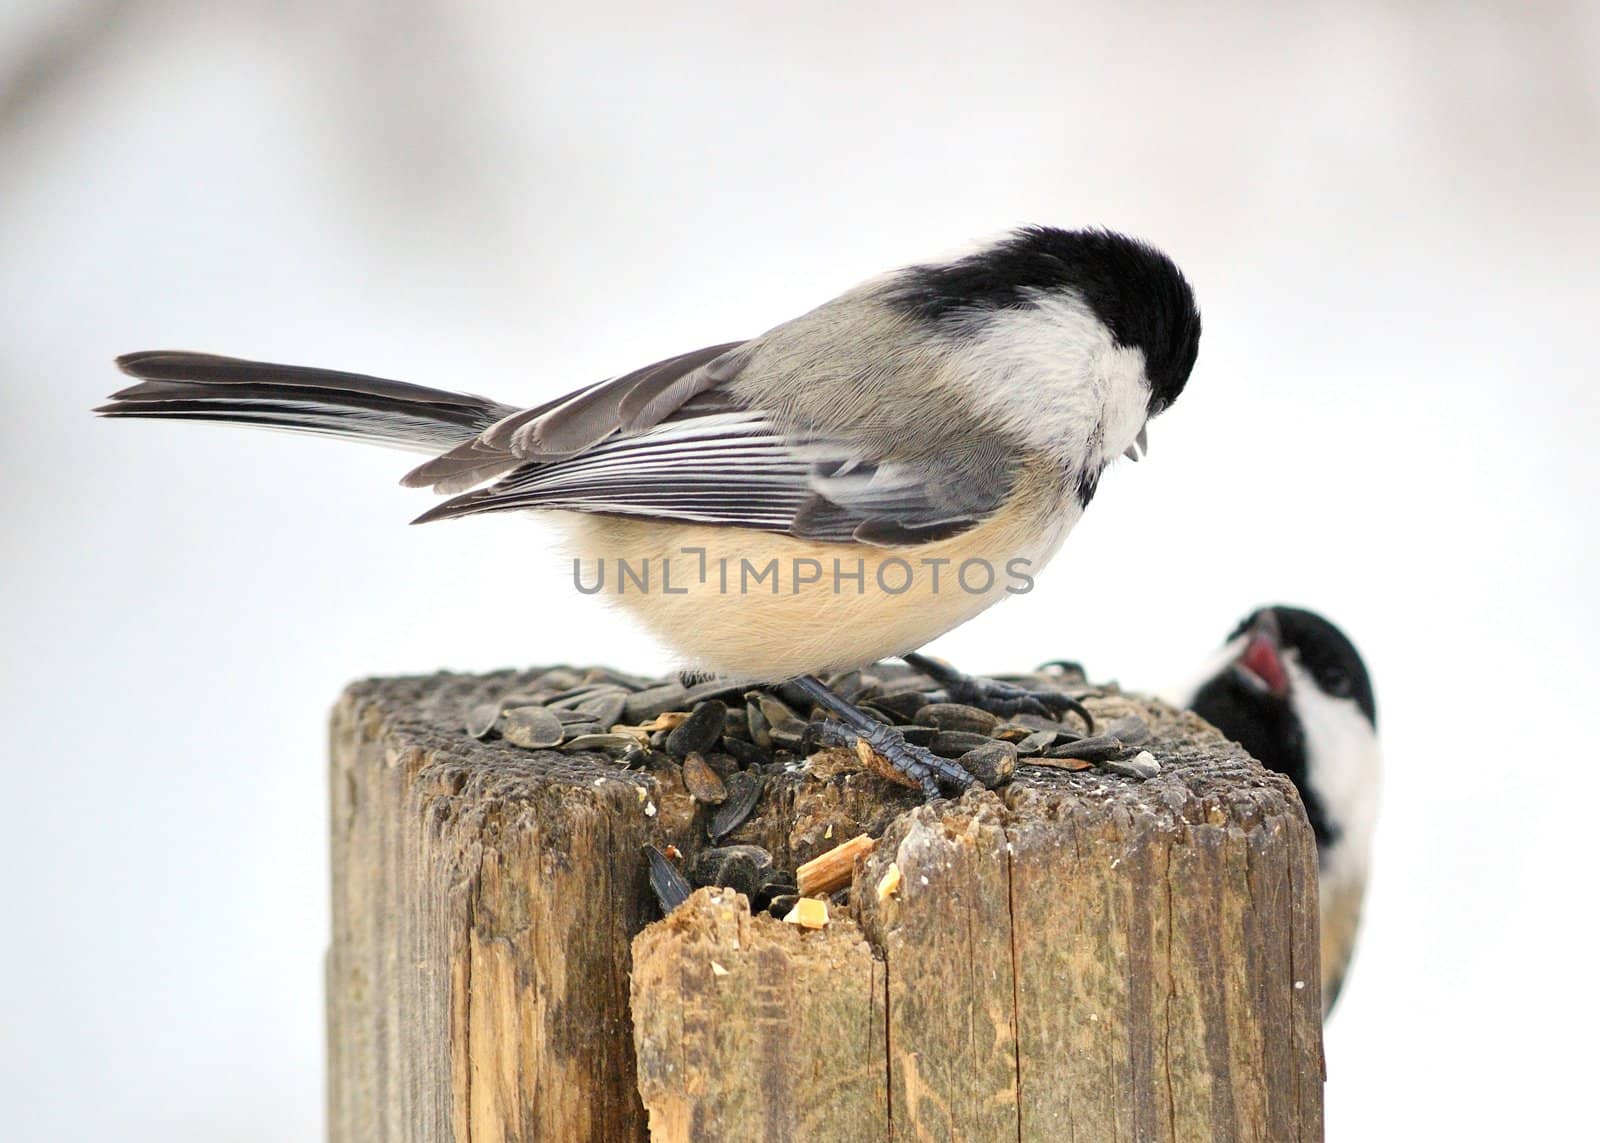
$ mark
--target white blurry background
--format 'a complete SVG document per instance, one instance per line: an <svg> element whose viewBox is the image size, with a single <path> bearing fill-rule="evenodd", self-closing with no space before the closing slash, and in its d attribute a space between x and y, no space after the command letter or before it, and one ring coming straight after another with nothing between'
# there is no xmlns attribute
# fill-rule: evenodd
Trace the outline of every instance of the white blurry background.
<svg viewBox="0 0 1600 1143"><path fill-rule="evenodd" d="M866 276L1021 221L1114 225L1162 244L1196 283L1207 326L1191 388L1154 430L1149 461L1117 469L1040 587L941 641L935 650L974 669L1008 669L1066 655L1135 686L1183 676L1254 603L1282 599L1322 609L1354 635L1376 676L1389 771L1366 937L1326 1042L1331 1139L1558 1137L1592 1088L1591 786L1596 494L1594 333L1600 283L1600 17L1591 3L1120 4L587 6L153 2L13 0L0 11L0 612L6 910L0 950L0 1130L11 1139L309 1140L321 1131L321 960L327 934L324 714L344 682L360 675L601 658L637 670L669 663L620 619L572 593L540 525L502 518L407 529L428 498L396 487L406 455L212 427L95 422L87 410L118 384L110 358L136 348L181 347L356 369L528 402L671 352L762 330Z"/></svg>

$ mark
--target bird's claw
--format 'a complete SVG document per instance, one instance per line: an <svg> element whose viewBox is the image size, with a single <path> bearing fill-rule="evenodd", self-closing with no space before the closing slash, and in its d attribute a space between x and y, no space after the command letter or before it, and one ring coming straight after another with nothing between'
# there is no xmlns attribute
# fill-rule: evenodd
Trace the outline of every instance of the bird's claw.
<svg viewBox="0 0 1600 1143"><path fill-rule="evenodd" d="M808 725L807 737L819 744L854 748L863 743L897 772L919 787L928 801L944 796L941 784L962 791L974 784L975 778L956 761L942 757L925 748L907 742L897 729L880 723L867 730L858 731L835 719L823 718Z"/></svg>
<svg viewBox="0 0 1600 1143"><path fill-rule="evenodd" d="M919 655L907 655L906 661L939 684L952 702L979 708L1004 718L1023 713L1059 720L1067 713L1074 713L1085 723L1088 733L1094 734L1094 722L1091 714L1081 703L1060 691L1028 688L1017 684L964 674L941 662Z"/></svg>

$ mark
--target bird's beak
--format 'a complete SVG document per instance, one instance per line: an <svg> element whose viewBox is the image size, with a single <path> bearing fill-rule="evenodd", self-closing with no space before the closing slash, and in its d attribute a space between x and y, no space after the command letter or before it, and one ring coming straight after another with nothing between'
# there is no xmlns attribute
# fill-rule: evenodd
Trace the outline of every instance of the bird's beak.
<svg viewBox="0 0 1600 1143"><path fill-rule="evenodd" d="M1126 449L1123 455L1134 462L1138 462L1148 450L1147 426L1143 426L1139 431L1133 444Z"/></svg>
<svg viewBox="0 0 1600 1143"><path fill-rule="evenodd" d="M1263 611L1247 634L1245 648L1233 665L1234 675L1252 689L1282 699L1288 694L1289 683L1281 652L1280 632L1274 614L1270 611Z"/></svg>

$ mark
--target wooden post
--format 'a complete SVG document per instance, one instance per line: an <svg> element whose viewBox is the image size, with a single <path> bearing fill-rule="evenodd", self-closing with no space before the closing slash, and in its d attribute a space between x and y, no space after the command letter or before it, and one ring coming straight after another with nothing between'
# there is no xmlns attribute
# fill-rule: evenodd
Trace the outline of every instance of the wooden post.
<svg viewBox="0 0 1600 1143"><path fill-rule="evenodd" d="M1314 844L1291 785L1261 768L1198 719L1116 693L1088 703L1099 717L1144 716L1162 773L1149 780L1023 766L1010 786L932 805L867 773L770 775L757 813L728 840L763 843L787 870L864 831L880 840L857 864L851 902L815 932L754 915L733 890L701 890L664 921L655 921L643 845L703 845L704 817L666 775L622 769L611 760L477 742L459 729L472 704L515 683L507 676L383 680L353 686L335 710L333 739L334 939L328 962L331 1137L338 1143L371 1140L1053 1139L1320 1139L1321 1059Z"/></svg>

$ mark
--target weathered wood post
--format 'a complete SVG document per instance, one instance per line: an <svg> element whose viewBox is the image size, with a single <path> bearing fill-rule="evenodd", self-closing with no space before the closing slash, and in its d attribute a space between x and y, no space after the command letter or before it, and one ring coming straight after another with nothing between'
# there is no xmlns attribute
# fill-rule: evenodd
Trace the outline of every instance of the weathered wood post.
<svg viewBox="0 0 1600 1143"><path fill-rule="evenodd" d="M1011 785L932 806L866 772L770 772L757 811L725 841L763 844L786 870L862 832L878 840L856 863L849 906L835 905L827 927L810 932L757 913L732 889L703 889L662 922L649 887L644 845L701 847L707 818L670 767L627 769L600 755L521 750L462 731L475 703L518 682L509 675L380 680L351 687L333 718L334 930L328 965L330 1137L338 1143L372 1140L883 1139L1320 1139L1322 1084L1314 844L1293 790L1194 717L1118 693L1088 701L1098 717L1144 716L1162 773L1144 782L1101 772L1021 768ZM643 697L627 716L649 715Z"/></svg>

